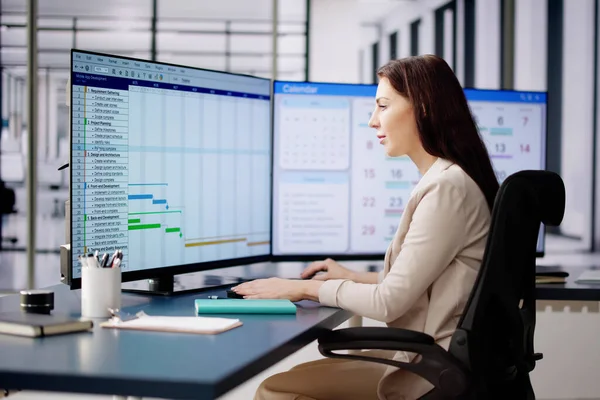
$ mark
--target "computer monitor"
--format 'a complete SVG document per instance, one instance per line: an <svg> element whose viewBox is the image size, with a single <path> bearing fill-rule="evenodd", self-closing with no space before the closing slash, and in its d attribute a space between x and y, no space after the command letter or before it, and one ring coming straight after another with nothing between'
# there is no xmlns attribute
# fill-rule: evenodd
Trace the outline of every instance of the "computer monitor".
<svg viewBox="0 0 600 400"><path fill-rule="evenodd" d="M330 256L342 260L361 260L382 259L395 233L408 198L421 177L417 169L408 157L388 158L376 139L374 130L367 125L374 106L377 85L365 85L275 81L274 86L274 122L272 250L274 260L312 260ZM545 169L546 94L538 92L514 92L465 89L465 93L487 147L500 183L506 176L523 169ZM541 226L537 250L538 255L544 255L544 232Z"/></svg>
<svg viewBox="0 0 600 400"><path fill-rule="evenodd" d="M475 120L489 153L497 178L501 184L507 176L522 170L546 170L547 104L547 93L530 91L484 90L466 88L465 94ZM544 256L545 250L545 227L541 224L536 251L538 257Z"/></svg>
<svg viewBox="0 0 600 400"><path fill-rule="evenodd" d="M385 187L388 180L393 184L395 179L384 176L383 167L402 168L407 162L386 159L382 149L378 144L373 130L367 126L373 108L377 85L368 85L274 81L273 158L273 216L272 220L273 238L272 249L274 259L307 260L331 256L341 259L378 259L382 257L399 220L399 211L404 196L409 194L410 186ZM417 180L417 175L404 179ZM390 206L383 201L394 201Z"/></svg>
<svg viewBox="0 0 600 400"><path fill-rule="evenodd" d="M271 179L271 80L261 78L77 50L73 50L71 56L71 271L70 284L72 288L80 287L80 267L77 256L98 251L112 253L117 249L123 249L122 278L123 282L150 278L164 282L159 285L167 291L173 286L173 275L221 267L266 261L270 259Z"/></svg>

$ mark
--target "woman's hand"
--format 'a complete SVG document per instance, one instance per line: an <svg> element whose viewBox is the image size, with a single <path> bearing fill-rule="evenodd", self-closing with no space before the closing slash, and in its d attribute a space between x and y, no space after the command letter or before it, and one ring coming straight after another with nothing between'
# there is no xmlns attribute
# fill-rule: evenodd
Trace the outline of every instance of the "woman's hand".
<svg viewBox="0 0 600 400"><path fill-rule="evenodd" d="M270 278L266 279L259 279L243 283L232 288L233 291L247 299L288 299L294 302L305 299L318 300L318 290L323 282L292 280L277 278Z"/></svg>
<svg viewBox="0 0 600 400"><path fill-rule="evenodd" d="M312 262L301 274L301 278L306 279L312 277L312 279L325 281L331 279L347 279L354 280L354 273L333 260L329 258L324 260ZM316 275L317 273L325 270L325 273Z"/></svg>

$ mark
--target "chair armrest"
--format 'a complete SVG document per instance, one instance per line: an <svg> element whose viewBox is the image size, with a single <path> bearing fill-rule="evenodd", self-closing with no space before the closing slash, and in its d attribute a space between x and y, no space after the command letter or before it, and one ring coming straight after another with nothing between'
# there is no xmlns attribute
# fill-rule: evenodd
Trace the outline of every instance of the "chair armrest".
<svg viewBox="0 0 600 400"><path fill-rule="evenodd" d="M436 388L449 397L456 397L466 393L468 386L468 374L460 362L443 348L437 344L431 336L420 332L394 328L368 327L351 328L332 330L318 339L318 349L324 356L334 358L346 358L386 364L415 373L433 384ZM419 360L409 363L388 359L383 359L357 354L345 354L333 353L342 350L386 350L412 352L422 356Z"/></svg>
<svg viewBox="0 0 600 400"><path fill-rule="evenodd" d="M402 329L382 327L358 327L352 328L333 330L319 339L319 343L324 345L340 343L349 343L357 341L374 341L378 343L390 341L395 342L405 342L417 344L432 345L436 342L431 336L421 332Z"/></svg>

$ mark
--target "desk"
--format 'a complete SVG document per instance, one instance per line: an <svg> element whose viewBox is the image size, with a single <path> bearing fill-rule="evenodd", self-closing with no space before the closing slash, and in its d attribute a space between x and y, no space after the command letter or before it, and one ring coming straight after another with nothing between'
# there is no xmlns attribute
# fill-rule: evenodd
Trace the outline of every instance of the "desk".
<svg viewBox="0 0 600 400"><path fill-rule="evenodd" d="M0 335L0 388L14 389L156 397L179 399L214 399L246 381L316 339L322 333L338 326L351 317L351 313L339 309L320 306L313 302L304 301L299 304L297 315L257 315L235 316L243 321L244 326L216 335L203 335L126 331L95 327L92 333L81 333L35 339ZM224 291L214 290L201 293L183 294L168 298L133 294L123 294L123 310L131 313L143 310L150 315L194 315L193 299L203 297L209 294L225 295ZM70 291L64 284L49 288L55 291L55 311L80 316L80 291ZM0 311L19 309L19 295L0 297Z"/></svg>
<svg viewBox="0 0 600 400"><path fill-rule="evenodd" d="M569 273L566 284L540 284L536 285L536 298L539 300L552 300L575 301L600 301L600 284L584 284L576 283L575 280L588 268L582 267L577 268L564 268Z"/></svg>

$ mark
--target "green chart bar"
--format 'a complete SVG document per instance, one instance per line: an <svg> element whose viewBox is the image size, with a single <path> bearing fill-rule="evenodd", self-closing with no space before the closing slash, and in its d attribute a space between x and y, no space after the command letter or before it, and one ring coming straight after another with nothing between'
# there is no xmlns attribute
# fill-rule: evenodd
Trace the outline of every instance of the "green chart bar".
<svg viewBox="0 0 600 400"><path fill-rule="evenodd" d="M161 224L143 224L139 225L132 225L128 226L128 230L141 230L154 229L161 228Z"/></svg>
<svg viewBox="0 0 600 400"><path fill-rule="evenodd" d="M180 232L180 228L178 227L175 227L171 228L166 228L165 231L167 233L171 233Z"/></svg>
<svg viewBox="0 0 600 400"><path fill-rule="evenodd" d="M128 222L129 224L133 224L140 223L141 221L141 219L129 219Z"/></svg>

